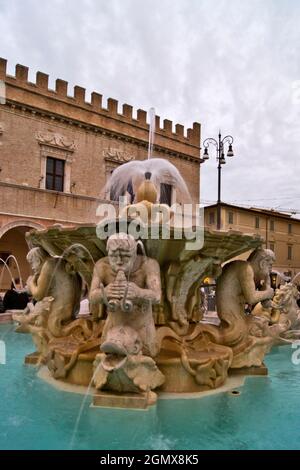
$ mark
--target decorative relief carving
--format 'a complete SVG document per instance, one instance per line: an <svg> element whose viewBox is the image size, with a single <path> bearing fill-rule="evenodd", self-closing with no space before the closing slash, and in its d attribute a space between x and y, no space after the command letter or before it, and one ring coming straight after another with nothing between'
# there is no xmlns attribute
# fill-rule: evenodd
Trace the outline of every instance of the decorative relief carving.
<svg viewBox="0 0 300 470"><path fill-rule="evenodd" d="M58 133L49 133L37 132L36 134L36 138L40 144L48 145L53 146L64 149L65 150L74 151L76 147L75 146L75 142Z"/></svg>
<svg viewBox="0 0 300 470"><path fill-rule="evenodd" d="M105 159L106 160L118 163L123 163L128 162L134 160L134 156L125 151L120 150L116 148L112 148L110 147L108 148L103 149L103 155Z"/></svg>

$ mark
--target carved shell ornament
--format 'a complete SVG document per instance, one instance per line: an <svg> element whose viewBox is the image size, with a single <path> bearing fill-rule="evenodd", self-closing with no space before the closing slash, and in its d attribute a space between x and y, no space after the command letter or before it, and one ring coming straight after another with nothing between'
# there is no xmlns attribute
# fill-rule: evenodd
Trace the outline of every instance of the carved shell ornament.
<svg viewBox="0 0 300 470"><path fill-rule="evenodd" d="M119 163L123 163L131 161L134 159L133 155L132 155L125 151L116 148L112 148L111 147L103 149L103 155L106 160L109 160L114 161Z"/></svg>
<svg viewBox="0 0 300 470"><path fill-rule="evenodd" d="M38 142L42 144L49 145L62 148L64 149L73 150L75 149L75 142L72 140L58 133L49 133L37 132L36 134L36 138Z"/></svg>

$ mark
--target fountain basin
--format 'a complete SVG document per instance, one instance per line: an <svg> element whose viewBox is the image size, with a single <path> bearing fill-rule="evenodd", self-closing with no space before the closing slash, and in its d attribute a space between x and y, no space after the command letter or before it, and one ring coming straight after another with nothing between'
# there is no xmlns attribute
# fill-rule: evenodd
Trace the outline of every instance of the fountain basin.
<svg viewBox="0 0 300 470"><path fill-rule="evenodd" d="M201 393L201 398L195 392L192 396L171 394L158 394L158 404L145 412L133 410L98 408L91 407L92 396L86 400L73 443L73 448L89 450L114 449L172 450L189 449L237 450L258 449L300 449L299 432L300 411L299 406L300 382L300 367L291 361L291 354L296 351L288 345L273 349L266 357L266 364L269 370L269 377L249 377L228 380L228 387ZM35 368L22 365L24 356L34 350L30 335L21 335L13 332L11 325L0 325L0 338L6 341L7 355L6 365L1 365L0 386L2 400L6 404L0 408L0 448L4 450L11 449L70 449L73 431L86 388L78 386L77 393L70 393L66 385L52 379L52 383L65 386L59 389L38 377ZM239 390L241 395L235 396L229 394L227 390ZM234 428L239 432L231 432Z"/></svg>
<svg viewBox="0 0 300 470"><path fill-rule="evenodd" d="M153 313L157 332L157 336L161 338L161 351L155 358L155 363L164 376L166 381L157 389L169 393L195 393L212 389L222 386L226 380L232 357L231 350L225 346L205 341L197 343L197 348L188 344L179 350L172 343L170 336L177 337L181 341L192 332L202 318L201 305L199 301L199 289L202 281L206 276L217 277L220 273L222 264L232 258L261 246L262 240L259 236L246 235L236 231L204 231L204 242L201 248L191 245L188 232L182 239L176 239L176 228L170 227L170 239L163 239L161 232L159 239L150 238L151 232L144 232L142 240L148 257L159 262L162 288L161 302L157 305L153 305ZM64 228L55 226L43 231L32 231L26 236L30 247L40 247L53 257L63 257L90 287L95 262L106 256L106 240L98 239L96 225L75 228ZM79 337L76 328L85 324L90 333L93 328L91 318L81 319L73 332L66 336L52 339L49 343L48 366L56 379L70 384L88 386L92 380L95 361L101 342L101 332L105 322L105 312L101 311L101 319L97 324L98 336L93 334L84 345ZM75 256L69 256L72 251L72 247L76 247ZM32 364L35 358L31 357L26 360Z"/></svg>

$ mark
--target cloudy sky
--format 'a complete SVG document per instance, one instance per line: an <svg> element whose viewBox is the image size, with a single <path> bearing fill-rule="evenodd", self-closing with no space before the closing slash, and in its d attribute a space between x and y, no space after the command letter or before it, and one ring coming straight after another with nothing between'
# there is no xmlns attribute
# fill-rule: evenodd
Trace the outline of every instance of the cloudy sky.
<svg viewBox="0 0 300 470"><path fill-rule="evenodd" d="M49 0L45 3L38 0L0 0L0 56L9 59L9 72L14 73L14 64L19 63L30 66L30 79L34 80L34 73L39 70L49 74L52 87L57 77L85 87L88 92L98 91L106 98L111 97L145 110L154 106L158 115L190 127L195 120L202 123L202 137L217 137L219 127L223 135L230 134L234 137L234 148L236 156L223 167L223 188L222 197L224 201L272 208L295 209L300 216L300 2L296 0L172 0ZM217 174L215 154L212 148L211 159L202 166L201 189L202 200L215 202L217 195Z"/></svg>

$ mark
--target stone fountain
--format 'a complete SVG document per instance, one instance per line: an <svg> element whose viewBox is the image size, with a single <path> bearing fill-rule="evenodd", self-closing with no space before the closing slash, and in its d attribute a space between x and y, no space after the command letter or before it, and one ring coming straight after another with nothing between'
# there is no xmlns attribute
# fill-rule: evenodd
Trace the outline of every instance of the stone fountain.
<svg viewBox="0 0 300 470"><path fill-rule="evenodd" d="M45 231L32 231L26 236L31 249L27 258L34 274L27 281L28 289L36 300L34 307L15 317L19 331L31 333L37 352L26 357L25 362L43 365L55 380L75 385L94 386L94 405L144 408L154 403L159 393L196 393L221 387L230 373L267 373L263 363L264 356L283 334L291 328L292 320L284 309L286 294L278 294L273 303L274 292L270 285L270 274L274 257L273 252L261 248L262 238L233 231L228 232L204 230L203 244L190 242L196 229L202 229L194 217L182 232L174 210L158 202L159 180L152 175L154 158L149 168L149 161L141 173L141 161L136 175L132 162L129 173L125 163L112 178L113 193L118 196L130 187L129 203L122 208L114 219L103 217L97 224L76 228L53 227ZM207 276L217 278L217 309L220 322L218 326L204 322L200 290L201 283ZM83 283L89 288L90 315L81 318L77 317ZM247 261L233 261L222 267L229 260L250 250L252 254ZM187 194L184 184L179 192L179 208ZM245 304L256 306L253 314L245 315ZM132 227L139 228L138 237L129 232ZM177 185L181 184L179 172L174 169ZM169 172L173 172L172 165L168 164ZM156 236L153 238L153 222ZM164 236L166 225L168 237Z"/></svg>

